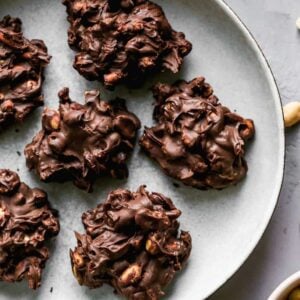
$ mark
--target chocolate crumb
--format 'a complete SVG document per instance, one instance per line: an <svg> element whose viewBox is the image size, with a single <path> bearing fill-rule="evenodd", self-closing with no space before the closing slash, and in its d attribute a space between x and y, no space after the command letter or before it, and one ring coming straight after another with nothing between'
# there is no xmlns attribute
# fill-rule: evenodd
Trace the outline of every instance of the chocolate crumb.
<svg viewBox="0 0 300 300"><path fill-rule="evenodd" d="M92 192L92 185L97 178L104 175L109 175L114 178L124 179L128 177L128 169L126 163L127 159L133 150L137 132L140 127L140 121L135 115L127 110L124 100L118 99L109 103L101 100L99 91L93 90L85 93L85 104L83 105L73 101L69 98L69 90L66 88L59 92L60 103L58 111L47 108L43 111L42 120L42 129L25 148L25 154L27 165L30 170L34 169L42 181L48 182L53 181L58 182L62 182L70 180L78 187Z"/></svg>
<svg viewBox="0 0 300 300"><path fill-rule="evenodd" d="M166 174L182 182L187 185L202 189L214 188L221 189L237 183L246 176L248 168L244 157L246 143L254 134L254 124L252 120L246 119L232 112L226 107L221 105L218 99L213 93L212 87L206 82L204 77L199 77L189 82L179 81L173 85L163 84L158 84L152 89L156 100L154 115L157 124L151 128L146 128L140 142L142 149L152 158L158 162Z"/></svg>
<svg viewBox="0 0 300 300"><path fill-rule="evenodd" d="M21 182L17 173L2 168L0 171L0 280L7 282L17 282L26 279L30 288L35 289L40 287L42 271L49 256L49 251L44 242L57 235L59 231L58 212L51 208L47 198L47 194L40 189L28 187L25 183Z"/></svg>
<svg viewBox="0 0 300 300"><path fill-rule="evenodd" d="M100 287L105 283L114 287L118 294L132 300L137 299L152 300L161 298L165 294L163 290L173 279L176 273L182 270L188 259L191 251L192 243L190 234L185 231L179 232L179 225L178 219L181 213L174 205L170 199L158 193L150 193L145 190L145 186L141 186L136 192L120 189L111 192L106 201L95 208L84 213L82 219L86 232L85 234L75 233L77 240L77 247L70 252L73 273L79 284L94 288Z"/></svg>
<svg viewBox="0 0 300 300"><path fill-rule="evenodd" d="M21 122L35 109L43 104L42 86L43 82L43 75L44 69L50 60L46 47L43 41L39 40L29 40L24 37L22 31L22 23L20 19L7 16L0 22L0 130L9 125L15 122Z"/></svg>
<svg viewBox="0 0 300 300"><path fill-rule="evenodd" d="M180 69L184 57L190 53L192 46L183 33L173 30L160 6L150 1L144 0L113 0L64 0L63 2L67 9L70 26L68 33L68 42L71 48L77 52L74 62L75 69L88 80L100 80L108 88L112 88L121 83L136 86L140 85L146 76L152 73L167 70L177 73Z"/></svg>

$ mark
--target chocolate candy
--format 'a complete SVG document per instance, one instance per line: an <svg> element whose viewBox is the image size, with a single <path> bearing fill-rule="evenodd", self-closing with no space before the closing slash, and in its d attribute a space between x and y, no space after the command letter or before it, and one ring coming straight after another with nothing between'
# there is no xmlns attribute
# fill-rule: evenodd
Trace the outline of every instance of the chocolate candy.
<svg viewBox="0 0 300 300"><path fill-rule="evenodd" d="M47 49L43 41L39 40L29 40L24 37L21 30L21 23L20 19L10 17L6 15L0 23L0 130L15 121L20 122L24 120L26 116L36 108L43 105L42 85L43 81L43 73L45 66L50 62L50 57L47 53Z"/></svg>
<svg viewBox="0 0 300 300"><path fill-rule="evenodd" d="M47 194L43 191L37 188L31 189L24 183L20 182L19 176L16 173L9 170L1 169L0 172L0 267L0 280L8 282L13 282L20 281L24 279L28 280L29 287L36 290L41 284L41 279L42 271L49 256L49 251L45 244L46 241L58 234L59 230L59 223L56 210L52 209L47 199Z"/></svg>
<svg viewBox="0 0 300 300"><path fill-rule="evenodd" d="M144 78L149 73L167 70L177 73L182 65L183 59L192 49L191 43L186 40L183 33L174 31L168 21L161 7L150 1L144 0L64 0L63 3L67 6L68 19L70 26L68 33L68 41L71 48L78 52L75 58L74 66L80 74L89 80L101 80L107 88L112 88L118 84L123 83L138 86Z"/></svg>
<svg viewBox="0 0 300 300"><path fill-rule="evenodd" d="M178 229L180 224L177 220L181 213L174 205L170 199L158 193L148 193L142 185L136 192L120 189L111 192L104 203L98 205L95 209L88 211L82 215L82 221L86 230L85 234L76 233L78 244L74 251L70 251L71 260L73 272L80 285L85 285L91 288L97 288L106 283L114 287L118 294L122 295L129 299L144 300L157 299L164 295L163 289L171 282L175 274L183 268L190 254L191 248L191 238L189 233L183 231L179 234Z"/></svg>
<svg viewBox="0 0 300 300"><path fill-rule="evenodd" d="M206 83L204 77L199 77L189 82L181 81L173 85L163 84L158 84L152 89L156 100L154 115L157 125L146 129L140 141L140 145L149 156L158 162L166 174L181 181L187 185L202 189L214 188L219 189L235 184L246 176L247 170L247 164L244 158L246 141L254 136L254 125L252 120L246 119L231 111L219 103L218 99L213 93L212 87Z"/></svg>
<svg viewBox="0 0 300 300"><path fill-rule="evenodd" d="M53 181L61 182L71 180L77 187L91 191L92 185L96 178L102 175L110 174L113 178L125 178L129 175L126 163L128 156L132 152L137 131L140 127L140 123L137 117L133 114L127 111L124 100L118 99L109 103L100 100L100 95L98 91L90 91L85 93L85 104L83 105L72 101L69 97L69 90L66 88L59 92L60 103L58 111L52 109L46 108L43 113L42 118L42 129L25 148L25 156L29 169L35 169L41 180L46 182Z"/></svg>

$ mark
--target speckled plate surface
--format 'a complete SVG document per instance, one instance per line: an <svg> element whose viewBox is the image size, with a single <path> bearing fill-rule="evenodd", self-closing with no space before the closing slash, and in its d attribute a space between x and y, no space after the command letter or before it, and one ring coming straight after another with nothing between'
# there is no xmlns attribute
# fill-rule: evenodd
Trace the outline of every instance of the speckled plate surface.
<svg viewBox="0 0 300 300"><path fill-rule="evenodd" d="M67 44L67 30L68 26L64 7L59 0L0 0L0 11L1 17L7 14L20 17L23 21L25 35L30 38L40 38L45 41L53 58L46 72L46 80L44 86L47 106L54 107L58 106L57 91L65 86L70 87L72 97L82 103L84 90L101 87L103 99L108 99L118 95L128 99L128 107L138 115L144 125L152 125L152 98L148 88L156 81L163 80L171 82L178 78L191 79L198 75L205 75L208 82L212 84L222 103L246 117L254 119L257 131L255 139L248 148L247 156L249 171L247 178L237 186L221 191L200 191L182 186L175 188L172 179L166 177L156 164L140 153L138 145L129 163L130 177L124 181L105 179L98 180L93 194L88 194L75 188L71 183L63 184L44 184L26 169L23 153L24 147L39 129L41 109L36 111L22 126L12 127L0 135L1 167L18 170L22 180L30 185L43 188L48 192L50 200L60 212L61 231L52 248L52 254L44 273L42 287L36 292L28 290L26 283L12 284L0 283L0 299L117 299L108 286L93 291L78 285L72 274L69 257L69 248L75 247L74 229L82 233L81 216L82 212L93 207L104 199L109 191L118 187L135 189L142 184L147 184L149 190L161 192L172 198L176 205L182 210L181 227L190 231L193 238L193 251L187 268L176 278L176 282L168 289L166 299L204 299L210 295L232 276L250 254L260 239L274 211L282 182L284 163L284 131L280 99L272 74L265 59L256 43L244 26L226 4L218 0L169 0L159 1L176 30L184 31L193 44L194 49L188 57L180 74L175 76L166 74L154 78L141 89L133 91L121 87L112 93L104 91L98 82L91 83L80 77L72 67L74 54Z"/></svg>

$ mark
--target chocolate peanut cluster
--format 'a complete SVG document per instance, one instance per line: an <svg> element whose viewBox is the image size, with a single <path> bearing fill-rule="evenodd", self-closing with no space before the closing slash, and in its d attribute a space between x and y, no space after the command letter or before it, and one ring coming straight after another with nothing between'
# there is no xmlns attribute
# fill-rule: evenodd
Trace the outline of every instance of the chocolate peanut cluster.
<svg viewBox="0 0 300 300"><path fill-rule="evenodd" d="M49 251L45 244L46 241L58 234L59 230L59 223L56 210L52 209L47 199L47 194L43 191L37 188L31 189L24 183L20 182L19 176L16 173L9 170L1 169L0 172L0 267L0 280L8 282L14 282L26 279L30 288L35 289L40 287L42 271L49 256Z"/></svg>
<svg viewBox="0 0 300 300"><path fill-rule="evenodd" d="M0 22L0 130L15 121L20 122L24 120L27 115L37 107L43 105L42 85L43 81L43 73L45 66L49 63L50 59L47 53L47 49L43 41L39 40L29 40L24 37L22 33L21 23L20 19L7 16Z"/></svg>
<svg viewBox="0 0 300 300"><path fill-rule="evenodd" d="M254 125L252 120L244 118L237 114L232 112L226 107L220 104L217 97L213 94L213 90L203 77L199 77L189 82L181 81L173 85L163 84L158 84L152 89L156 100L154 115L157 125L151 128L146 128L140 142L141 146L150 157L157 161L166 174L181 181L187 185L202 189L213 188L220 189L235 184L247 174L247 164L244 158L246 141L254 136Z"/></svg>
<svg viewBox="0 0 300 300"><path fill-rule="evenodd" d="M118 99L109 103L100 100L100 95L98 91L89 91L85 93L85 104L83 105L72 101L69 96L69 90L66 88L59 92L60 103L58 111L52 109L46 108L43 113L42 118L42 129L25 148L25 156L29 169L35 169L41 180L46 182L53 181L61 182L71 180L77 187L91 191L93 182L100 176L108 174L115 178L125 178L129 175L126 163L128 156L132 152L137 131L140 127L140 122L134 114L127 111L124 100Z"/></svg>
<svg viewBox="0 0 300 300"><path fill-rule="evenodd" d="M188 232L178 232L179 224L177 220L181 213L174 205L170 199L158 193L148 193L143 185L135 192L121 189L111 192L106 201L95 208L83 214L82 219L86 232L85 234L76 233L78 244L74 251L70 251L71 261L74 275L80 284L93 288L99 287L106 283L114 287L118 294L122 295L129 299L148 300L155 300L164 295L163 289L171 282L175 274L183 268L190 254L191 248L191 238Z"/></svg>
<svg viewBox="0 0 300 300"><path fill-rule="evenodd" d="M101 80L107 88L112 88L121 83L132 85L139 85L147 74L167 70L178 73L184 58L192 49L191 43L186 40L183 33L174 31L168 21L161 7L148 0L64 0L63 3L67 6L68 19L70 26L68 33L68 41L71 48L78 52L75 58L74 66L80 74L89 80Z"/></svg>

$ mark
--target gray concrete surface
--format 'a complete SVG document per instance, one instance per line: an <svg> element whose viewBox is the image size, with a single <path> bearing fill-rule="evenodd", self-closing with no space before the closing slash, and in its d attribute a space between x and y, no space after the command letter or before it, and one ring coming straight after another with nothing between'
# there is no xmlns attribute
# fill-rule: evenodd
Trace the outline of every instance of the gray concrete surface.
<svg viewBox="0 0 300 300"><path fill-rule="evenodd" d="M240 270L209 300L266 300L277 285L287 277L300 269L300 164L300 126L286 131L286 163L285 178L282 191L276 211L268 228L263 238L252 255ZM300 1L296 0L227 0L227 2L240 17L256 38L268 60L276 78L281 93L283 104L291 101L300 100L300 31L297 31L295 24L296 20L300 15Z"/></svg>

